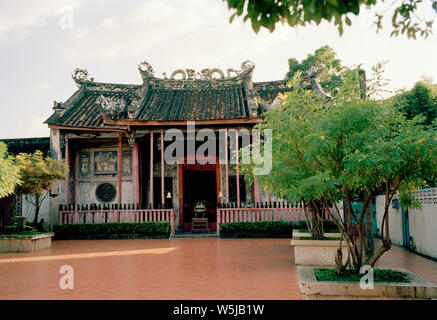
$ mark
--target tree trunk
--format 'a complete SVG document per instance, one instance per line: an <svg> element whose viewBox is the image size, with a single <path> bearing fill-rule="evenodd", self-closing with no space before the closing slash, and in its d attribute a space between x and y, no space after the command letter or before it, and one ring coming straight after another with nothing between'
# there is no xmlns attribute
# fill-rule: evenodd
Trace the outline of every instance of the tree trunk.
<svg viewBox="0 0 437 320"><path fill-rule="evenodd" d="M366 238L366 258L368 259L373 256L374 252L374 247L373 218L372 201L370 201L370 202L365 213Z"/></svg>
<svg viewBox="0 0 437 320"><path fill-rule="evenodd" d="M321 220L319 219L317 214L318 212L320 213L323 209L323 205L317 200L313 200L308 202L306 206L308 211L309 215L306 219L307 225L309 230L311 234L314 239L319 240L323 238L323 224Z"/></svg>
<svg viewBox="0 0 437 320"><path fill-rule="evenodd" d="M38 222L38 217L40 206L40 194L35 194L35 214L34 221L33 223L35 227L36 227L36 226Z"/></svg>

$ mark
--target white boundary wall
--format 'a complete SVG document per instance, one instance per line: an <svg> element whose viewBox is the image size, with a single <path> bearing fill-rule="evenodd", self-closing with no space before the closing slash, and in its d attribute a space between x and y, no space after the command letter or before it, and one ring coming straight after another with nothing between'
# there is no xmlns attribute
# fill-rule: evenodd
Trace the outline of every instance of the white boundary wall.
<svg viewBox="0 0 437 320"><path fill-rule="evenodd" d="M410 237L411 235L417 252L437 259L437 188L430 188L416 191L414 195L421 205L423 207L419 210L413 209L409 209L409 221ZM392 204L390 204L389 211L389 219L390 237L393 244L399 245L403 245L402 212L402 208L396 209L392 208ZM376 208L377 228L381 231L381 225L385 199L384 196L376 196Z"/></svg>
<svg viewBox="0 0 437 320"><path fill-rule="evenodd" d="M21 211L21 215L26 217L26 221L33 222L35 215L35 206L31 203L28 201L28 197L32 197L29 195L22 195L21 198L22 204ZM47 228L50 223L50 214L49 205L50 199L49 201L50 196L48 194L44 195L49 191L44 191L43 194L45 198L42 203L40 209L38 216L38 221L40 222L42 218L44 221L44 227Z"/></svg>

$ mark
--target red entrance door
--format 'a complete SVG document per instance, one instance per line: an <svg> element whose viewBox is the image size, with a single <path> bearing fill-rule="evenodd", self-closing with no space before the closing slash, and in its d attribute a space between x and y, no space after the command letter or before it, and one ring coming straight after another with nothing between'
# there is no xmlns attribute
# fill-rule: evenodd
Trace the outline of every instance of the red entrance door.
<svg viewBox="0 0 437 320"><path fill-rule="evenodd" d="M178 164L179 176L179 225L184 226L185 231L191 231L191 220L194 214L194 205L200 201L204 201L207 207L206 214L208 218L208 228L211 229L216 230L216 214L217 202L222 201L218 196L221 190L220 175L220 166L218 158L210 160L210 163L202 164L199 163L191 164L186 163L187 158L184 158L184 164Z"/></svg>

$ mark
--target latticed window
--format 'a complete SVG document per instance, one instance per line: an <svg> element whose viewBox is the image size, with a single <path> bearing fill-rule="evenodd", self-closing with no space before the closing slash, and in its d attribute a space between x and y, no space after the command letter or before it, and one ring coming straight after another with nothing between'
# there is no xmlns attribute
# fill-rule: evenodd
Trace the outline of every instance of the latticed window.
<svg viewBox="0 0 437 320"><path fill-rule="evenodd" d="M115 198L117 193L116 189L114 185L109 183L101 183L96 189L96 197L99 201L104 203L108 203L112 202Z"/></svg>

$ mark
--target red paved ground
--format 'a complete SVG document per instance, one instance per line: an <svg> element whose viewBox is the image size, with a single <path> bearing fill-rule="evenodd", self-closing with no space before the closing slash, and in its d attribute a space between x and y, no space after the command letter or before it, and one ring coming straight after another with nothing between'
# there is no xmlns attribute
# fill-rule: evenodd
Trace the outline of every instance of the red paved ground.
<svg viewBox="0 0 437 320"><path fill-rule="evenodd" d="M135 240L54 241L51 249L30 253L14 253L0 254L0 299L301 299L298 289L297 278L297 268L293 263L292 249L289 239L212 239ZM379 266L390 267L404 267L432 282L437 283L437 263L395 247L382 257ZM59 281L62 276L59 272L61 265L71 265L74 269L74 290L60 290Z"/></svg>

